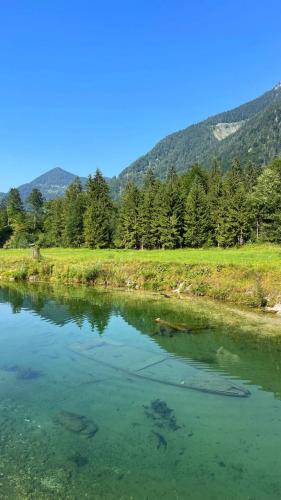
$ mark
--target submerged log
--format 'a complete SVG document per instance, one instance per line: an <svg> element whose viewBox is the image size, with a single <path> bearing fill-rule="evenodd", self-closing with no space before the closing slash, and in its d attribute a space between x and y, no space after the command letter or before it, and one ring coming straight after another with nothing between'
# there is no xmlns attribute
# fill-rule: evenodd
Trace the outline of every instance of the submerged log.
<svg viewBox="0 0 281 500"><path fill-rule="evenodd" d="M160 325L160 333L164 334L167 333L167 334L172 333L191 333L195 331L200 331L205 330L210 327L207 326L209 325L197 326L192 326L184 324L178 323L174 323L163 320L159 318L155 318L155 322Z"/></svg>

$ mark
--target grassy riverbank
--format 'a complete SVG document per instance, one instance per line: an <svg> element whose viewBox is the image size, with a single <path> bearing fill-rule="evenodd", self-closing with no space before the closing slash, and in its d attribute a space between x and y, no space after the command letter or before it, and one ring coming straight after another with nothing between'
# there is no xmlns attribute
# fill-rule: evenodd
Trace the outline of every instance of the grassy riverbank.
<svg viewBox="0 0 281 500"><path fill-rule="evenodd" d="M169 292L181 296L185 294L211 297L217 299L256 307L265 304L266 300L271 304L281 300L281 246L260 245L258 246L247 246L237 249L190 249L163 251L92 250L86 249L42 249L42 260L38 262L31 259L29 250L0 250L0 276L2 280L29 281L43 281L65 283L81 283L90 285L149 290Z"/></svg>

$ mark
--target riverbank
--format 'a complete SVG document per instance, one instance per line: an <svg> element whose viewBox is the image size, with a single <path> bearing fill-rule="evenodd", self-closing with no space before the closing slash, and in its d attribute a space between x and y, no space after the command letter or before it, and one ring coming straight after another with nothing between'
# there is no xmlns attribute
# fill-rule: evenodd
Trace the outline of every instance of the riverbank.
<svg viewBox="0 0 281 500"><path fill-rule="evenodd" d="M190 249L167 251L90 250L86 249L43 249L41 261L32 260L29 250L0 250L0 280L5 281L18 281L84 284L92 286L154 291L177 297L192 296L204 296L223 301L254 307L273 305L281 301L281 246L261 245L259 246L247 246L237 249Z"/></svg>

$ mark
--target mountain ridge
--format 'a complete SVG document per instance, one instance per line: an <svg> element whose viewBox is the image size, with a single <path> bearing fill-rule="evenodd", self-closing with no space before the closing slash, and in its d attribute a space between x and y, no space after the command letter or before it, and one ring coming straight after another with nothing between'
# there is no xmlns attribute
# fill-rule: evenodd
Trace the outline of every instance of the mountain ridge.
<svg viewBox="0 0 281 500"><path fill-rule="evenodd" d="M124 184L130 180L140 183L147 167L152 167L158 177L164 178L170 166L174 166L181 174L195 163L199 163L206 167L210 165L212 159L217 158L221 163L224 171L234 157L241 157L241 161L251 161L264 164L269 161L275 156L281 153L281 81L270 90L258 97L233 109L219 113L171 134L159 141L150 151L133 162L120 173L117 179L117 184ZM216 138L215 129L219 125L236 125L236 130L221 139ZM257 136L256 123L259 123L259 132L263 139L263 146L257 143ZM278 122L278 129L276 132L276 124ZM246 143L243 134L247 139Z"/></svg>
<svg viewBox="0 0 281 500"><path fill-rule="evenodd" d="M207 168L212 164L212 160L216 158L220 161L223 170L226 170L234 158L239 158L243 163L250 162L263 166L277 156L281 156L281 82L278 82L273 88L256 98L232 109L210 116L204 120L168 135L161 140L150 150L121 171L117 177L107 179L114 197L118 197L126 183L131 180L140 185L149 166L153 169L156 176L163 179L171 165L175 167L179 173L183 173L190 168L193 164L198 163ZM39 188L46 199L51 199L59 196L63 196L67 187L78 176L59 167L55 167L28 183L23 184L18 188L24 201L34 187ZM86 177L80 177L83 186L86 181ZM5 197L5 193L0 193L0 199Z"/></svg>
<svg viewBox="0 0 281 500"><path fill-rule="evenodd" d="M49 200L58 197L63 196L67 187L73 182L75 178L80 176L71 173L65 170L60 167L55 167L42 174L31 181L23 184L18 187L18 189L22 199L25 203L27 199L32 190L32 189L36 188L40 190L46 200ZM84 177L79 177L83 185L85 184L87 179ZM0 199L5 197L7 193L0 193Z"/></svg>

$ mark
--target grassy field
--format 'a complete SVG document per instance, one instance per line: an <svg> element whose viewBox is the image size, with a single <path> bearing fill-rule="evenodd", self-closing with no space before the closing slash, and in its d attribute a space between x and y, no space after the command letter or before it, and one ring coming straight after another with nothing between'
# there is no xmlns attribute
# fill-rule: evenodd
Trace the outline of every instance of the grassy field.
<svg viewBox="0 0 281 500"><path fill-rule="evenodd" d="M281 246L273 245L247 245L239 248L220 249L216 248L196 249L160 250L146 250L142 251L109 249L105 250L76 249L62 248L42 249L41 253L45 258L71 264L87 264L99 261L114 261L118 263L135 262L167 263L190 264L200 264L214 266L222 265L226 266L230 265L255 268L264 270L279 269L281 264ZM15 249L13 250L0 250L0 260L13 262L30 257L30 250L26 249Z"/></svg>
<svg viewBox="0 0 281 500"><path fill-rule="evenodd" d="M240 248L224 249L187 249L159 251L138 251L109 249L105 250L73 249L42 249L42 259L38 261L32 259L30 250L0 250L0 279L12 281L42 281L58 283L72 283L111 287L160 291L189 295L206 296L225 301L229 301L257 307L266 303L272 304L281 301L281 246L269 245L248 245Z"/></svg>

